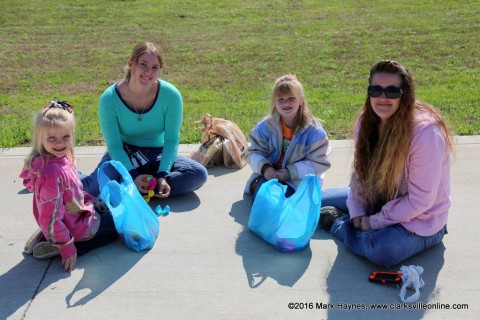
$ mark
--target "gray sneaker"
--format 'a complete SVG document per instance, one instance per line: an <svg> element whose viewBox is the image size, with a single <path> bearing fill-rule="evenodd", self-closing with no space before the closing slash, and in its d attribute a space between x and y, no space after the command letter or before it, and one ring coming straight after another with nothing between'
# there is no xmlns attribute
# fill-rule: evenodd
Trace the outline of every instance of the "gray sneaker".
<svg viewBox="0 0 480 320"><path fill-rule="evenodd" d="M30 237L27 241L24 247L24 253L28 254L32 254L35 246L40 242L45 241L47 241L46 240L40 228L38 228Z"/></svg>
<svg viewBox="0 0 480 320"><path fill-rule="evenodd" d="M321 208L320 213L320 222L319 224L321 228L325 230L330 231L331 228L335 220L343 216L348 214L344 212L335 207L331 206L326 206Z"/></svg>
<svg viewBox="0 0 480 320"><path fill-rule="evenodd" d="M46 259L60 254L58 248L54 245L53 245L46 241L42 241L44 242L40 242L34 247L33 252L33 256L38 259Z"/></svg>

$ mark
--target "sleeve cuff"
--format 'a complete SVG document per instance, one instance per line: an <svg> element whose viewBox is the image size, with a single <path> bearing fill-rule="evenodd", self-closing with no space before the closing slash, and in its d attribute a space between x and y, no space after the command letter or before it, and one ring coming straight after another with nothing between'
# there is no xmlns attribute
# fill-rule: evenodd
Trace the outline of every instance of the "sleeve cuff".
<svg viewBox="0 0 480 320"><path fill-rule="evenodd" d="M161 178L167 179L166 178L168 174L168 172L166 171L161 171L156 174L156 178L160 179Z"/></svg>
<svg viewBox="0 0 480 320"><path fill-rule="evenodd" d="M288 170L290 177L290 181L293 180L301 179L304 177L300 177L300 176L296 167L293 163L292 165L289 165L285 168Z"/></svg>
<svg viewBox="0 0 480 320"><path fill-rule="evenodd" d="M373 216L369 216L369 220L371 229L376 230L380 229L379 225L378 224L378 220L376 215L371 215Z"/></svg>
<svg viewBox="0 0 480 320"><path fill-rule="evenodd" d="M77 253L77 251L73 241L72 241L66 245L58 247L60 253L63 260L64 260L71 257L72 256Z"/></svg>

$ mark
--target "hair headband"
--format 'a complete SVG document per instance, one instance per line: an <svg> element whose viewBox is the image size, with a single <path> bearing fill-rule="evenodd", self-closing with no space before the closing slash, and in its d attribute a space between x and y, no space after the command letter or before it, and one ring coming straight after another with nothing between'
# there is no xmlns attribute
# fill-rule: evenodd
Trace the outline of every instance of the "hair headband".
<svg viewBox="0 0 480 320"><path fill-rule="evenodd" d="M55 101L50 101L50 105L45 108L45 112L53 108L60 108L69 112L70 113L72 113L74 107L69 104L65 101L53 100Z"/></svg>

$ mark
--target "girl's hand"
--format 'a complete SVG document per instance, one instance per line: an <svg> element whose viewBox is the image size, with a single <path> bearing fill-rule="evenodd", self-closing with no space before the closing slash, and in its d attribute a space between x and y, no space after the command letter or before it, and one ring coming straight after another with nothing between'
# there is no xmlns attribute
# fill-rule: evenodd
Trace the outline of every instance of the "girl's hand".
<svg viewBox="0 0 480 320"><path fill-rule="evenodd" d="M107 213L109 210L105 203L101 200L100 199L93 203L95 211L97 211L99 213Z"/></svg>
<svg viewBox="0 0 480 320"><path fill-rule="evenodd" d="M276 179L278 178L276 171L271 167L269 167L264 170L264 176L267 180Z"/></svg>
<svg viewBox="0 0 480 320"><path fill-rule="evenodd" d="M284 168L286 169L277 170L276 173L277 176L279 181L283 182L284 181L288 181L292 178L291 177L288 169Z"/></svg>
<svg viewBox="0 0 480 320"><path fill-rule="evenodd" d="M74 255L66 259L62 259L62 266L66 272L70 272L74 270L76 265L77 258L77 254L74 254Z"/></svg>
<svg viewBox="0 0 480 320"><path fill-rule="evenodd" d="M149 184L148 181L148 177L153 178L153 176L146 174L142 174L135 178L134 182L139 192L143 194L148 193Z"/></svg>
<svg viewBox="0 0 480 320"><path fill-rule="evenodd" d="M170 194L171 189L165 178L159 178L157 181L158 190L159 190L157 194L155 194L156 197L165 198L167 198Z"/></svg>

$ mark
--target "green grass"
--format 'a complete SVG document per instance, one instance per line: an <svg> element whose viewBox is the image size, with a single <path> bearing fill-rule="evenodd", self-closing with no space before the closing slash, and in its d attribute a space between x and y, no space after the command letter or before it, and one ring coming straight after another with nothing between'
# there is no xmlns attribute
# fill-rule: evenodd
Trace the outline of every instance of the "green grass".
<svg viewBox="0 0 480 320"><path fill-rule="evenodd" d="M351 138L352 125L365 98L366 82L370 65L381 59L395 59L410 68L416 80L418 98L439 107L458 135L480 135L480 67L478 47L480 40L480 3L476 1L328 1L314 0L292 1L245 0L239 1L119 0L99 1L3 0L0 17L0 148L29 145L33 114L55 97L74 104L77 118L77 145L104 144L96 115L98 99L104 88L123 77L123 68L134 45L142 41L150 41L161 45L167 63L160 76L179 88L184 98L184 123L181 134L181 143L199 143L201 135L192 124L206 112L235 121L246 133L267 113L270 91L275 79L285 73L295 73L304 85L308 101L315 115L322 119L331 139Z"/></svg>

